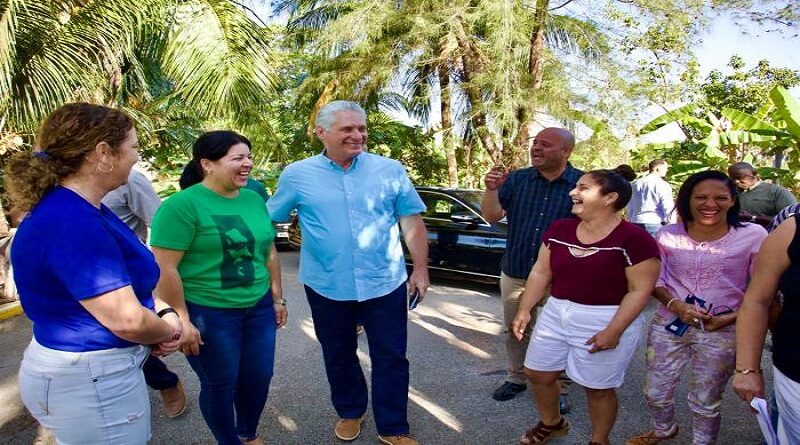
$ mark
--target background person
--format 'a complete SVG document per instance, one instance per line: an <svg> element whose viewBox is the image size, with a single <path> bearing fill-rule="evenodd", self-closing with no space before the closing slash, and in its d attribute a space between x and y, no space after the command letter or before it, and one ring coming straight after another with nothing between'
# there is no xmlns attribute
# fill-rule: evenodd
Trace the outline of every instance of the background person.
<svg viewBox="0 0 800 445"><path fill-rule="evenodd" d="M153 255L126 225L100 202L104 195L126 182L131 168L138 159L137 138L131 118L120 110L84 103L74 103L61 106L44 121L38 137L39 153L18 153L8 162L6 184L13 206L19 211L29 212L17 231L11 252L20 299L26 314L33 322L33 338L24 355L19 374L20 394L28 410L45 427L52 431L59 443L80 444L144 444L150 439L150 405L141 366L151 349L144 345L154 344L158 354L168 354L178 347L182 324L168 306L151 295L160 274Z"/></svg>
<svg viewBox="0 0 800 445"><path fill-rule="evenodd" d="M266 402L273 371L277 327L285 325L287 314L282 292L279 262L274 244L274 231L262 197L245 187L252 165L250 140L232 131L214 131L202 134L193 145L193 160L185 166L181 183L189 186L165 201L154 216L150 243L162 272L156 293L170 301L181 315L186 334L180 347L201 383L199 403L204 418L219 445L263 444L258 435L258 423Z"/></svg>
<svg viewBox="0 0 800 445"><path fill-rule="evenodd" d="M590 444L606 445L615 422L618 408L616 390L624 381L625 372L637 348L643 324L640 314L650 298L659 270L658 249L653 238L640 228L622 219L619 213L631 197L631 184L614 170L594 170L582 176L570 194L573 203L572 213L579 217L555 221L542 237L543 243L522 295L519 310L511 325L515 336L520 340L531 318L531 311L550 288L552 292L535 326L525 361L526 374L531 383L540 420L536 426L526 431L520 440L521 444L540 444L568 433L569 424L559 413L559 393L558 376L564 369L571 379L586 388L591 429Z"/></svg>
<svg viewBox="0 0 800 445"><path fill-rule="evenodd" d="M495 390L492 397L499 401L509 400L527 388L524 368L524 361L532 326L536 316L535 308L531 308L531 323L525 332L522 341L518 341L510 327L519 307L520 296L524 289L526 280L537 257L541 242L541 236L554 220L572 216L570 211L572 204L569 194L583 173L573 167L568 161L575 144L574 136L564 128L545 128L536 135L530 149L531 167L515 170L509 173L503 168L494 168L485 177L485 190L481 204L482 216L490 222L495 222L506 216L508 233L506 250L501 261L501 273L500 286L506 335L505 341L507 354L508 370L505 382ZM568 411L565 396L563 402L563 411Z"/></svg>
<svg viewBox="0 0 800 445"><path fill-rule="evenodd" d="M647 230L651 235L655 236L662 226L675 221L673 194L672 186L663 179L667 176L668 163L662 159L656 159L649 163L649 174L632 183L633 192L630 203L626 207L627 218L631 222Z"/></svg>
<svg viewBox="0 0 800 445"><path fill-rule="evenodd" d="M766 233L761 226L740 222L735 185L723 172L705 171L690 176L680 187L676 208L683 223L666 226L655 237L661 251L662 269L655 292L656 299L661 303L650 324L647 343L647 367L644 393L654 428L629 440L626 445L649 445L678 435L678 427L675 411L675 392L685 368L690 369L688 403L691 413L691 435L693 445L716 443L721 420L720 411L723 391L734 370L735 348L735 322L757 250ZM682 333L673 327L675 318L689 327ZM687 303L688 297L699 298L705 303Z"/></svg>
<svg viewBox="0 0 800 445"><path fill-rule="evenodd" d="M406 356L408 296L415 291L423 298L429 284L427 265L427 237L421 214L425 207L409 179L404 167L396 161L366 152L366 113L357 103L335 100L322 107L317 116L316 133L325 148L323 153L289 165L280 176L276 192L268 202L269 211L277 221L287 221L291 209L297 209L303 237L299 277L304 286L311 310L316 335L321 344L333 405L340 419L334 427L334 436L345 441L355 440L360 434L368 403L368 389L357 355L357 324L363 325L369 344L369 352L372 365L372 405L380 443L390 445L412 445L420 443L409 435L410 429L407 417L409 366ZM413 271L407 282L399 227L413 259Z"/></svg>
<svg viewBox="0 0 800 445"><path fill-rule="evenodd" d="M748 287L738 316L736 330L736 369L732 387L742 399L749 403L753 397L765 398L763 374L760 367L762 350L770 316L770 307L778 290L783 294L784 303L772 332L772 352L775 393L779 413L778 424L778 437L781 444L800 443L800 358L797 353L800 348L800 337L797 327L800 322L800 305L798 305L800 290L800 233L799 216L795 214L779 225L764 241L757 256L753 278Z"/></svg>
<svg viewBox="0 0 800 445"><path fill-rule="evenodd" d="M146 244L148 239L148 228L156 211L161 204L161 200L153 188L149 180L145 175L133 168L130 174L127 183L111 191L102 199L103 203L134 231L139 239ZM184 413L187 405L183 386L177 375L169 370L164 362L156 356L151 354L147 357L142 368L147 386L159 391L164 405L164 412L171 418L177 417Z"/></svg>
<svg viewBox="0 0 800 445"><path fill-rule="evenodd" d="M740 209L740 220L753 222L766 227L772 222L772 218L778 214L782 209L797 202L795 196L788 190L778 185L762 181L759 177L755 169L751 164L744 162L738 162L728 167L728 174L739 190L738 198Z"/></svg>

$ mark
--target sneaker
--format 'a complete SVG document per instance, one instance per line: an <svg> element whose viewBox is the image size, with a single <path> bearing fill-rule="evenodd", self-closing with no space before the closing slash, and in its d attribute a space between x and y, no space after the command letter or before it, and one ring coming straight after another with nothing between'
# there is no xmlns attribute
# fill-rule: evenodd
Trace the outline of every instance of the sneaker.
<svg viewBox="0 0 800 445"><path fill-rule="evenodd" d="M358 438L361 432L361 426L364 420L364 416L354 419L341 419L336 423L334 431L336 437L343 441L352 441Z"/></svg>
<svg viewBox="0 0 800 445"><path fill-rule="evenodd" d="M415 439L410 435L406 434L407 435L387 436L377 435L378 443L385 445L420 445L420 442Z"/></svg>
<svg viewBox="0 0 800 445"><path fill-rule="evenodd" d="M527 386L526 384L517 384L510 382L506 381L499 387L493 392L492 398L498 401L506 401L514 398L518 394L526 390Z"/></svg>
<svg viewBox="0 0 800 445"><path fill-rule="evenodd" d="M665 436L658 436L655 430L651 430L634 437L625 442L626 445L653 445L657 444L662 441L672 439L678 435L679 430L676 426L673 432Z"/></svg>
<svg viewBox="0 0 800 445"><path fill-rule="evenodd" d="M174 387L165 389L160 391L161 397L163 401L163 408L165 413L168 417L173 418L180 416L185 412L187 405L184 389L181 381Z"/></svg>
<svg viewBox="0 0 800 445"><path fill-rule="evenodd" d="M568 393L561 393L559 399L559 411L562 415L570 413L571 408L570 407L568 399Z"/></svg>

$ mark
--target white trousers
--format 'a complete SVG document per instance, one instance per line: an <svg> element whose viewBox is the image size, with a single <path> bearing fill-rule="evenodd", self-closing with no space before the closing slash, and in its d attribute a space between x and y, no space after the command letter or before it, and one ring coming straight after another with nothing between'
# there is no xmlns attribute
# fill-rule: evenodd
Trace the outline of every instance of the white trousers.
<svg viewBox="0 0 800 445"><path fill-rule="evenodd" d="M147 443L151 434L150 403L141 367L149 352L149 347L137 346L79 353L54 350L41 345L33 339L25 352L19 374L20 393L24 404L41 425L53 432L59 445L141 445Z"/></svg>
<svg viewBox="0 0 800 445"><path fill-rule="evenodd" d="M800 444L800 382L796 382L780 372L777 368L773 367L774 375L774 384L779 414L778 431L778 438L781 445L789 445Z"/></svg>

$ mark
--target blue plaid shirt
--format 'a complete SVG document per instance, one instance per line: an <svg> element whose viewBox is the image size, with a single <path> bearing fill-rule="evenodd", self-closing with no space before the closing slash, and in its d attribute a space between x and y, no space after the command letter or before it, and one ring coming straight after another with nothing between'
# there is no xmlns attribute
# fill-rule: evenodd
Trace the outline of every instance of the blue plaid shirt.
<svg viewBox="0 0 800 445"><path fill-rule="evenodd" d="M576 185L583 172L569 164L561 176L551 182L539 174L538 170L532 167L513 171L499 191L499 201L506 214L508 224L507 247L501 262L501 271L509 277L523 279L527 277L537 257L543 234L554 220L571 217L572 201L568 194Z"/></svg>

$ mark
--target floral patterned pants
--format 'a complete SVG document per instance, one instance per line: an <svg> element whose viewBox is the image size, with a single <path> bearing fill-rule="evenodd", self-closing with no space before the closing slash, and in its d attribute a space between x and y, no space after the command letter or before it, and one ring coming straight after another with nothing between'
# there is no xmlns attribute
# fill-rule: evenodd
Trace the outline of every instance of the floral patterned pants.
<svg viewBox="0 0 800 445"><path fill-rule="evenodd" d="M644 394L652 418L655 431L660 435L670 434L677 426L675 411L675 392L683 372L688 365L690 372L689 383L688 404L692 413L691 422L691 436L693 445L715 444L721 423L720 408L723 392L734 370L736 349L735 325L731 325L712 332L704 332L691 326L681 338L665 330L665 326L671 321L655 315L649 329L647 343L647 367Z"/></svg>

